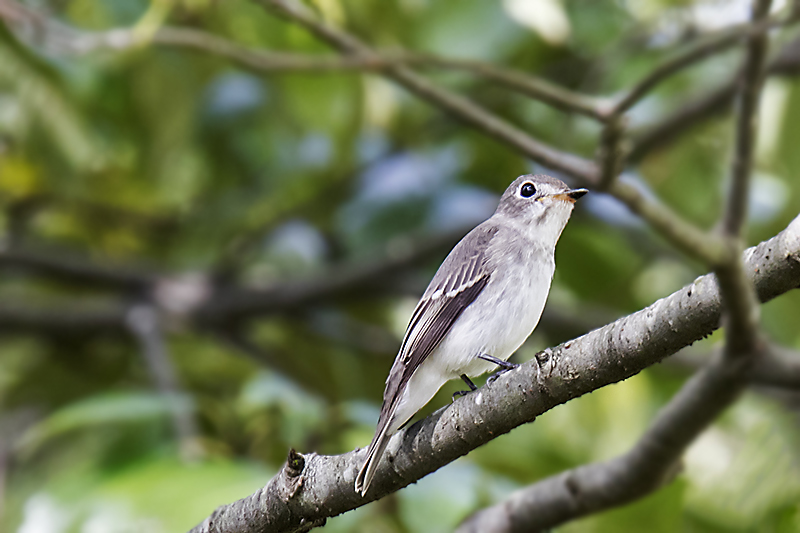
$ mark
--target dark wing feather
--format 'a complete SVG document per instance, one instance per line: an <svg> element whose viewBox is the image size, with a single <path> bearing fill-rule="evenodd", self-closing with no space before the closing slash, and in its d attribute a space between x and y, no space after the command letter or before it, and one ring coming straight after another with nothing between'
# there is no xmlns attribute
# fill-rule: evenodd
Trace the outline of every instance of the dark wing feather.
<svg viewBox="0 0 800 533"><path fill-rule="evenodd" d="M445 337L464 310L474 301L489 282L490 274L486 264L486 252L490 241L497 231L496 227L485 224L477 227L456 246L440 267L414 311L397 357L387 380L383 403L376 432L368 449L367 457L355 480L355 489L364 495L375 473L378 463L391 435L388 430L406 386L416 370Z"/></svg>
<svg viewBox="0 0 800 533"><path fill-rule="evenodd" d="M405 335L395 364L388 378L379 426L387 422L406 385L416 370L445 337L461 314L478 296L490 280L490 274L486 266L486 250L497 229L484 226L479 226L456 246L437 272L414 311Z"/></svg>

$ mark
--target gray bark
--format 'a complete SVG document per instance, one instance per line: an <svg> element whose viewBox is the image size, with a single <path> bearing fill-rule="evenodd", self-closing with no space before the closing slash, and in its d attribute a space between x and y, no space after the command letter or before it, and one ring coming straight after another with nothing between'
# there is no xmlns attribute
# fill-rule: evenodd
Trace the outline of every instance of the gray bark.
<svg viewBox="0 0 800 533"><path fill-rule="evenodd" d="M721 311L720 293L715 276L709 274L698 278L695 282L641 310L576 339L544 351L531 361L504 375L492 384L462 398L397 434L390 443L369 493L363 499L354 492L353 482L365 455L361 449L335 456L292 454L288 463L264 488L241 500L219 508L191 532L285 532L302 531L321 524L324 520L373 501L410 484L496 437L528 422L557 405L609 384L623 380L713 332L719 326ZM763 303L800 285L800 216L783 233L744 252L745 269Z"/></svg>

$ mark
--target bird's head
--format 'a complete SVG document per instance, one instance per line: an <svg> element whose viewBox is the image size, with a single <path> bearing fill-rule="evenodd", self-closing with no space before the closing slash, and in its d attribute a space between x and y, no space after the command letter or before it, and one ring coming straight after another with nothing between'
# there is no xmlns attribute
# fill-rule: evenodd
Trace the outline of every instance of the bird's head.
<svg viewBox="0 0 800 533"><path fill-rule="evenodd" d="M501 216L528 227L534 234L552 241L554 246L570 217L575 201L587 193L586 189L572 189L559 179L544 175L522 175L512 182L501 197L495 216Z"/></svg>

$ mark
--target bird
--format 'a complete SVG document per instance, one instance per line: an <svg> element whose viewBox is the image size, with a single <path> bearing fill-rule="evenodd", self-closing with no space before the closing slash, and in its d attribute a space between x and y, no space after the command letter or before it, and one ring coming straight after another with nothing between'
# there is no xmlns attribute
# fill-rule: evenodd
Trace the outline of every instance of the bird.
<svg viewBox="0 0 800 533"><path fill-rule="evenodd" d="M571 215L576 200L589 192L585 189L571 189L562 181L551 176L527 174L516 178L502 195L495 213L468 233L450 252L432 279L412 314L399 350L388 376L376 431L367 451L365 460L355 479L355 489L363 498L369 488L381 458L392 435L426 405L446 382L460 377L472 391L477 388L470 380L498 366L499 370L490 380L518 366L507 361L534 330L542 314L555 270L554 248Z"/></svg>

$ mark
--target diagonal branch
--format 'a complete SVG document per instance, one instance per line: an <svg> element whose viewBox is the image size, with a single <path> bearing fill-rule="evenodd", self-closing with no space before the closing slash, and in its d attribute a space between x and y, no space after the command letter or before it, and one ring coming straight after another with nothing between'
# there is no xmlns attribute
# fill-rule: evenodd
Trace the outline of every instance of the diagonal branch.
<svg viewBox="0 0 800 533"><path fill-rule="evenodd" d="M591 96L576 92L524 72L512 69L499 67L491 63L474 60L455 59L426 54L409 54L400 58L405 64L426 67L433 66L451 70L460 70L468 72L473 75L499 84L529 97L543 102L563 111L578 113L592 118L601 122L606 122L610 113L610 103L605 99Z"/></svg>
<svg viewBox="0 0 800 533"><path fill-rule="evenodd" d="M769 29L798 21L798 17L792 13L788 18L778 16L734 26L700 39L683 51L674 56L655 68L632 87L618 101L610 113L617 115L623 113L635 105L660 83L671 76L701 61L730 48L739 42L744 37L763 35Z"/></svg>
<svg viewBox="0 0 800 533"><path fill-rule="evenodd" d="M640 216L654 229L676 247L691 256L702 260L708 265L712 266L720 264L726 256L726 251L720 240L715 238L685 220L667 206L655 200L650 199L634 185L617 179L611 184L609 192L624 203L631 211Z"/></svg>
<svg viewBox="0 0 800 533"><path fill-rule="evenodd" d="M707 275L697 279L694 283L640 311L541 354L515 371L507 373L491 385L461 399L397 434L390 442L386 459L381 463L371 492L363 499L353 491L353 481L363 458L361 449L338 456L305 455L293 454L293 460L262 489L246 498L220 508L194 529L194 533L217 532L296 531L365 504L408 485L494 438L562 403L603 386L629 377L718 328L721 312L719 289L713 276ZM800 216L776 237L744 252L746 268L763 302L800 285Z"/></svg>
<svg viewBox="0 0 800 533"><path fill-rule="evenodd" d="M639 161L649 153L673 141L683 133L700 122L721 114L729 110L736 94L737 83L739 74L731 80L717 88L705 94L690 101L657 123L634 135L629 156L630 161ZM767 74L777 76L797 76L800 72L800 39L795 39L784 46L767 67Z"/></svg>
<svg viewBox="0 0 800 533"><path fill-rule="evenodd" d="M658 415L655 421L632 449L625 454L609 461L582 466L543 480L516 492L503 502L477 512L464 521L457 529L457 533L501 533L541 531L574 519L627 503L643 497L664 485L677 473L676 462L690 443L726 408L735 400L746 384L747 365L743 359L736 365L732 365L722 357L718 357L693 377Z"/></svg>
<svg viewBox="0 0 800 533"><path fill-rule="evenodd" d="M162 27L145 38L133 28L120 28L98 32L84 32L54 21L17 2L5 1L0 4L0 17L16 25L29 25L36 28L38 37L45 39L45 46L60 54L68 53L81 54L104 50L122 51L152 44L184 48L203 52L228 59L242 66L258 72L304 72L321 74L340 71L377 71L391 65L411 65L465 71L551 105L564 111L580 113L604 122L609 104L603 100L576 92L521 71L499 67L490 63L402 51L383 52L378 56L323 56L312 54L274 52L250 48L201 30L186 28Z"/></svg>
<svg viewBox="0 0 800 533"><path fill-rule="evenodd" d="M597 169L593 162L555 148L535 139L520 129L473 102L451 91L438 87L405 66L388 64L380 72L395 81L420 98L446 111L493 138L520 151L524 155L550 168L570 175L589 185L597 180ZM303 6L291 0L259 0L259 3L271 8L304 28L318 38L346 55L361 57L381 59L377 53L352 35L319 21Z"/></svg>

